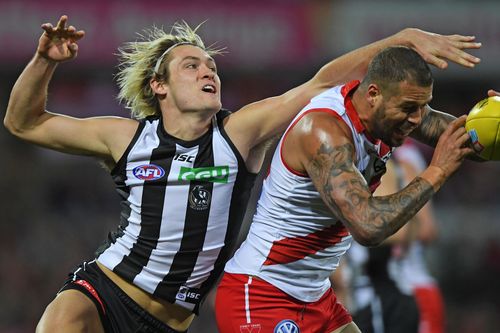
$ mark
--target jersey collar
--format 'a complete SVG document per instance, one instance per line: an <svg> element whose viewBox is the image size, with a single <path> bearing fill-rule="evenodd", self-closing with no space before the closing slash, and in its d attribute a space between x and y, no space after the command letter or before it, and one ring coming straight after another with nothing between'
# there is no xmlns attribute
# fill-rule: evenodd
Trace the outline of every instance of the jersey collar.
<svg viewBox="0 0 500 333"><path fill-rule="evenodd" d="M358 134L364 134L367 139L373 144L378 145L381 140L373 138L366 130L360 119L358 114L353 105L352 100L352 93L357 89L360 84L360 80L355 80L347 83L341 88L341 93L344 98L344 104L346 111L347 115L353 124L353 125Z"/></svg>

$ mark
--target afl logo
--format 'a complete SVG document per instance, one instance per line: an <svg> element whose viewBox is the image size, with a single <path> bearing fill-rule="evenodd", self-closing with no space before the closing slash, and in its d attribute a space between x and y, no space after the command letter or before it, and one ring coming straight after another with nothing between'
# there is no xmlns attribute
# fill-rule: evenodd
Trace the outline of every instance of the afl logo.
<svg viewBox="0 0 500 333"><path fill-rule="evenodd" d="M300 333L300 330L298 326L293 320L285 319L278 323L276 327L274 329L274 333Z"/></svg>
<svg viewBox="0 0 500 333"><path fill-rule="evenodd" d="M148 164L146 165L142 165L137 167L133 169L133 173L136 178L143 180L155 180L159 179L164 176L165 172L162 167L152 164Z"/></svg>

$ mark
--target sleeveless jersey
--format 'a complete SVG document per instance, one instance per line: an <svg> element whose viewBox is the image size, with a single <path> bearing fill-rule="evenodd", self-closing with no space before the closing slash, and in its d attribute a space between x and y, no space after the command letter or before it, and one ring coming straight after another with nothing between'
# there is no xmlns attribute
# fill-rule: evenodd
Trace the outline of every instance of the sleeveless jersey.
<svg viewBox="0 0 500 333"><path fill-rule="evenodd" d="M241 156L225 132L222 124L223 118L230 113L222 109L214 117L209 131L196 140L184 141L165 133L161 117L149 117L141 121L138 129L128 148L111 173L122 201L121 222L117 232L109 234L107 242L97 253L99 262L133 284L159 298L179 305L196 313L205 295L217 280L231 252L238 234L255 176L248 172Z"/></svg>
<svg viewBox="0 0 500 333"><path fill-rule="evenodd" d="M368 139L351 101L350 92L358 86L360 82L356 81L345 85L332 88L315 97L296 117L288 128L278 145L271 162L269 174L264 182L262 191L249 233L245 241L226 266L225 272L245 274L259 277L297 299L307 302L317 301L330 287L329 277L338 265L340 258L350 246L351 236L346 228L325 204L310 178L291 169L285 164L281 154L283 142L288 132L302 117L310 112L326 112L346 123L351 130L356 152L356 166L362 172L371 188L375 188L385 170L385 163L393 150L379 141L373 142Z"/></svg>

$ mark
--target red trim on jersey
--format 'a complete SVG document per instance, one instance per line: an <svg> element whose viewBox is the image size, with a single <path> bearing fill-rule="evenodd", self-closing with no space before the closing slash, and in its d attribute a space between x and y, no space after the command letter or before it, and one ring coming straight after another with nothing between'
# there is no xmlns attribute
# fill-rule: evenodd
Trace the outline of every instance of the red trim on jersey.
<svg viewBox="0 0 500 333"><path fill-rule="evenodd" d="M295 170L292 168L285 162L282 149L283 144L286 139L289 132L304 116L312 112L325 112L330 114L337 118L345 123L345 122L339 114L332 109L324 108L312 108L314 109L307 110L294 120L285 133L282 141L281 142L279 149L280 149L280 157L283 164L287 170L294 174L298 176L304 177L308 177L308 175Z"/></svg>
<svg viewBox="0 0 500 333"><path fill-rule="evenodd" d="M360 81L358 80L354 80L345 84L341 89L341 93L344 98L351 93L353 89L357 88L360 84Z"/></svg>
<svg viewBox="0 0 500 333"><path fill-rule="evenodd" d="M340 221L334 225L307 235L291 238L285 238L278 241L274 241L270 251L264 264L265 265L284 264L296 261L304 258L319 251L332 246L342 241L342 238L348 236L349 232L345 226Z"/></svg>
<svg viewBox="0 0 500 333"><path fill-rule="evenodd" d="M355 128L358 133L363 133L369 141L375 144L379 144L380 140L372 137L366 130L360 119L358 114L353 105L351 92L360 85L360 80L354 80L344 85L341 89L341 93L344 98L344 105L348 116L352 122Z"/></svg>
<svg viewBox="0 0 500 333"><path fill-rule="evenodd" d="M382 142L380 142L379 156L382 157L386 156L392 150L391 147L386 144Z"/></svg>
<svg viewBox="0 0 500 333"><path fill-rule="evenodd" d="M97 292L91 284L84 280L80 280L82 279L74 281L72 282L74 283L81 286L87 290L99 303L100 304L104 314L106 313L105 308L102 301L99 296Z"/></svg>

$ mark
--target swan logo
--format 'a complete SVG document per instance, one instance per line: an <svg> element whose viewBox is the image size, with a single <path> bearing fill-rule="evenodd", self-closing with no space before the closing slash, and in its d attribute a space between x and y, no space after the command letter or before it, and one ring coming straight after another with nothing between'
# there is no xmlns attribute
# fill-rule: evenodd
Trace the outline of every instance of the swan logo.
<svg viewBox="0 0 500 333"><path fill-rule="evenodd" d="M142 165L137 167L133 169L133 173L135 177L141 180L146 180L150 181L155 180L162 178L165 174L165 173L164 169L159 166L152 164L145 164L147 165Z"/></svg>

